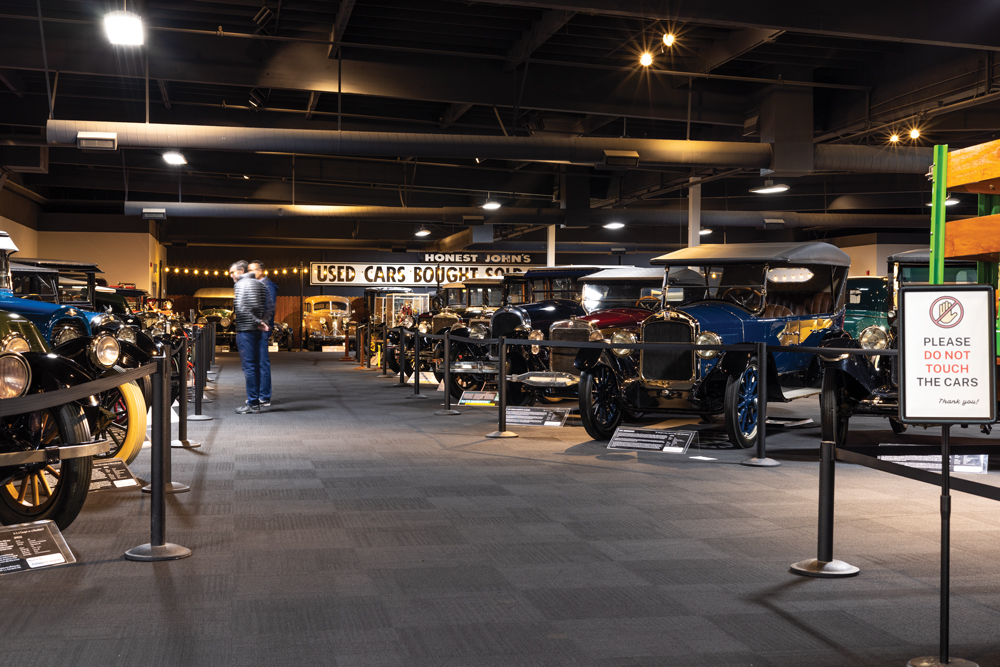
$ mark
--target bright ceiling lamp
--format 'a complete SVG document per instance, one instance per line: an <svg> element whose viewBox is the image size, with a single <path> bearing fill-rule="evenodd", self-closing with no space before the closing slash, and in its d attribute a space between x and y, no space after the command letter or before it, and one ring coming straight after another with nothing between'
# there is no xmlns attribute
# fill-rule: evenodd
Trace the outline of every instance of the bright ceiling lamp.
<svg viewBox="0 0 1000 667"><path fill-rule="evenodd" d="M624 223L620 222L610 222L606 224L605 223L604 228L614 230L620 229L624 227Z"/></svg>
<svg viewBox="0 0 1000 667"><path fill-rule="evenodd" d="M652 55L648 52L644 52L640 58L640 63L642 66L647 67L651 65L653 60Z"/></svg>
<svg viewBox="0 0 1000 667"><path fill-rule="evenodd" d="M750 189L750 193L761 194L772 194L781 193L787 191L790 187L786 184L776 184L771 180L769 179L765 181L764 186Z"/></svg>
<svg viewBox="0 0 1000 667"><path fill-rule="evenodd" d="M127 11L114 11L105 15L104 22L106 33L110 42L116 45L142 45L144 41L144 33L141 18L135 14Z"/></svg>
<svg viewBox="0 0 1000 667"><path fill-rule="evenodd" d="M889 138L890 143L898 143L900 140L899 134L893 133Z"/></svg>
<svg viewBox="0 0 1000 667"><path fill-rule="evenodd" d="M424 237L430 235L432 232L422 225L421 228L415 232L415 236L420 237Z"/></svg>
<svg viewBox="0 0 1000 667"><path fill-rule="evenodd" d="M663 41L664 45L668 47L672 46L675 42L675 36L671 33L665 33L663 37Z"/></svg>
<svg viewBox="0 0 1000 667"><path fill-rule="evenodd" d="M909 133L909 137L912 139L918 139L921 135L920 130L916 128L912 128Z"/></svg>
<svg viewBox="0 0 1000 667"><path fill-rule="evenodd" d="M168 164L175 165L183 165L187 164L187 159L180 153L175 151L171 151L163 154L163 158Z"/></svg>
<svg viewBox="0 0 1000 667"><path fill-rule="evenodd" d="M699 234L703 236L712 234L714 230L710 229L700 229Z"/></svg>
<svg viewBox="0 0 1000 667"><path fill-rule="evenodd" d="M482 206L483 209L488 210L496 210L501 208L501 203L495 200L491 197L490 193L488 193L486 202Z"/></svg>

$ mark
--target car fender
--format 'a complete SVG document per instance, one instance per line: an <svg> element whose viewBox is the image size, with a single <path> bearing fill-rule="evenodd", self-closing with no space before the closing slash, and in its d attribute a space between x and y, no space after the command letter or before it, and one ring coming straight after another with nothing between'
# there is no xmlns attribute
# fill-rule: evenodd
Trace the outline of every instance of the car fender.
<svg viewBox="0 0 1000 667"><path fill-rule="evenodd" d="M117 365L127 368L134 368L150 361L151 356L144 351L137 345L127 341L119 340L120 352L119 360Z"/></svg>
<svg viewBox="0 0 1000 667"><path fill-rule="evenodd" d="M94 379L85 368L70 359L51 353L27 352L22 355L29 363L32 373L32 380L28 393L34 394L44 391L55 391L92 381Z"/></svg>
<svg viewBox="0 0 1000 667"><path fill-rule="evenodd" d="M880 379L872 357L852 354L846 355L829 356L818 355L825 372L833 370L841 372L845 379L845 387L848 393L852 398L860 400L868 397L884 384ZM846 347L860 349L860 344L844 332L842 335L833 335L820 342L819 347Z"/></svg>

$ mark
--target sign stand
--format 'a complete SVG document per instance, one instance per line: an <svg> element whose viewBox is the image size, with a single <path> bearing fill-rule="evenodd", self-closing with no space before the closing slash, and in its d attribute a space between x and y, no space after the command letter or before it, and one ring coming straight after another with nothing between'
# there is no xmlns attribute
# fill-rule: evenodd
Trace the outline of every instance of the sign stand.
<svg viewBox="0 0 1000 667"><path fill-rule="evenodd" d="M499 374L498 383L499 407L498 430L485 435L489 438L511 438L518 437L517 433L506 430L506 407L507 403L506 390L507 369L506 356L506 344L504 336L499 338Z"/></svg>

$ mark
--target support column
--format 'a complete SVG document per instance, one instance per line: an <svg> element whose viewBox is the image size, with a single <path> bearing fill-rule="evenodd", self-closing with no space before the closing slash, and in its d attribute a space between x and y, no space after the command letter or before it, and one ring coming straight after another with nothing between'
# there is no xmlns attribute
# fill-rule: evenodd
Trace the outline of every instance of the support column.
<svg viewBox="0 0 1000 667"><path fill-rule="evenodd" d="M701 192L702 186L699 184L689 186L689 211L688 234L688 247L695 247L700 245L701 217ZM693 183L700 181L701 177L691 177L689 181Z"/></svg>
<svg viewBox="0 0 1000 667"><path fill-rule="evenodd" d="M555 225L547 226L546 264L546 266L551 267L555 266L556 229Z"/></svg>

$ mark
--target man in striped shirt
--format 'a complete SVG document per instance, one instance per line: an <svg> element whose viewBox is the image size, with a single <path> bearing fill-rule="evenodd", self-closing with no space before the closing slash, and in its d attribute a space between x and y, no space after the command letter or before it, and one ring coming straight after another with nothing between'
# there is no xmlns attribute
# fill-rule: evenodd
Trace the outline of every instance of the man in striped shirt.
<svg viewBox="0 0 1000 667"><path fill-rule="evenodd" d="M247 400L244 405L236 409L237 414L252 414L260 412L260 398L261 362L260 351L262 337L266 337L270 327L265 320L268 295L267 288L255 279L254 273L247 271L248 262L241 260L232 265L229 272L234 282L234 314L237 345L240 355L242 369L245 376Z"/></svg>

